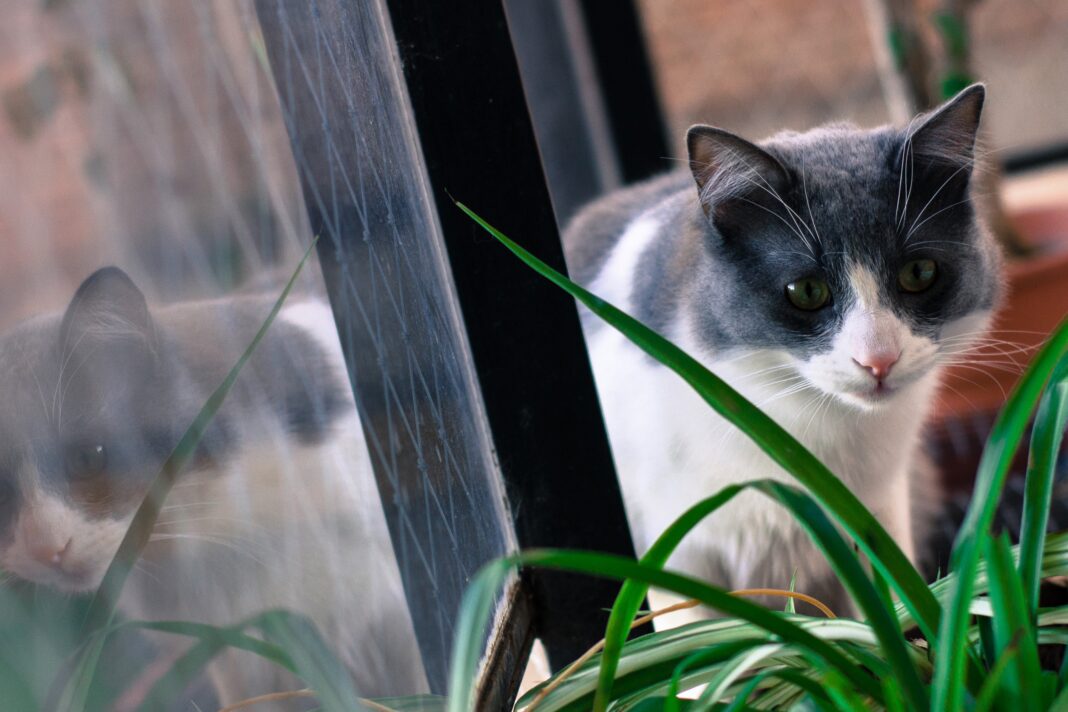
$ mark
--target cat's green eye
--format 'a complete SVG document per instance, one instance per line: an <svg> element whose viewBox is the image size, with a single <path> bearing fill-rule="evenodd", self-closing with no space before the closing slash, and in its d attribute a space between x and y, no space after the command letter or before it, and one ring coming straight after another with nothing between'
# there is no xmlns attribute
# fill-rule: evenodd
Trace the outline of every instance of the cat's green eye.
<svg viewBox="0 0 1068 712"><path fill-rule="evenodd" d="M900 287L905 291L915 293L924 291L932 285L937 276L937 266L934 260L927 259L920 259L907 262L899 273L898 279Z"/></svg>
<svg viewBox="0 0 1068 712"><path fill-rule="evenodd" d="M797 308L809 311L820 309L827 304L830 298L830 289L825 281L815 278L804 278L787 284L785 289L787 298Z"/></svg>
<svg viewBox="0 0 1068 712"><path fill-rule="evenodd" d="M96 476L104 472L107 465L107 452L102 444L92 444L69 447L66 454L66 469L68 477L72 479L81 479Z"/></svg>

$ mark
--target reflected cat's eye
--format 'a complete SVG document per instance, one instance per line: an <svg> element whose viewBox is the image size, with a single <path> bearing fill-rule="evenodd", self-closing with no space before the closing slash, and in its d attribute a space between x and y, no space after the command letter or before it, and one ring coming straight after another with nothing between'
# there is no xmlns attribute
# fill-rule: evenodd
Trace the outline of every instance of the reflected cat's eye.
<svg viewBox="0 0 1068 712"><path fill-rule="evenodd" d="M785 289L787 298L796 307L800 309L810 311L819 309L827 304L830 298L830 292L829 287L825 281L814 278L805 278L787 284Z"/></svg>
<svg viewBox="0 0 1068 712"><path fill-rule="evenodd" d="M899 273L898 279L900 287L905 291L914 293L924 291L932 285L937 276L937 264L931 259L920 259L907 262Z"/></svg>
<svg viewBox="0 0 1068 712"><path fill-rule="evenodd" d="M75 479L88 478L101 474L107 466L107 454L103 445L98 444L69 447L66 454L66 469L68 477Z"/></svg>

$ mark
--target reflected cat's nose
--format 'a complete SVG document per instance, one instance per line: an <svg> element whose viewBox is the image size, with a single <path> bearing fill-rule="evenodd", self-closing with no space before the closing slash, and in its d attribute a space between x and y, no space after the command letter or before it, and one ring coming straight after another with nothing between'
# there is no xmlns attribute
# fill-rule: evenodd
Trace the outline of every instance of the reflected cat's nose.
<svg viewBox="0 0 1068 712"><path fill-rule="evenodd" d="M33 543L28 547L28 552L31 557L40 563L52 567L61 567L63 563L64 557L71 547L72 539L68 539L65 544L60 545L54 540L40 540Z"/></svg>
<svg viewBox="0 0 1068 712"><path fill-rule="evenodd" d="M900 352L880 351L872 351L874 352L863 353L858 356L853 358L854 363L866 371L876 380L881 381L888 377L892 367L896 364L900 357Z"/></svg>

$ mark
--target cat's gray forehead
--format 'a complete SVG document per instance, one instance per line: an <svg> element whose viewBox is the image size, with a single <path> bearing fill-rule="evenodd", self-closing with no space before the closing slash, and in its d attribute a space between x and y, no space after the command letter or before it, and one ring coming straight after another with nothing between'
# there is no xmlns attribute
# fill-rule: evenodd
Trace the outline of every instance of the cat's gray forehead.
<svg viewBox="0 0 1068 712"><path fill-rule="evenodd" d="M6 420L25 421L44 407L44 402L53 394L47 389L55 384L59 367L55 344L59 326L59 318L55 314L31 319L16 325L0 336L0 393L0 417Z"/></svg>
<svg viewBox="0 0 1068 712"><path fill-rule="evenodd" d="M892 171L892 160L903 141L903 134L890 127L871 129L860 129L847 123L835 123L801 133L790 131L780 132L760 142L761 146L795 172L798 180L812 181L814 186L845 180L855 183L867 181L880 182Z"/></svg>

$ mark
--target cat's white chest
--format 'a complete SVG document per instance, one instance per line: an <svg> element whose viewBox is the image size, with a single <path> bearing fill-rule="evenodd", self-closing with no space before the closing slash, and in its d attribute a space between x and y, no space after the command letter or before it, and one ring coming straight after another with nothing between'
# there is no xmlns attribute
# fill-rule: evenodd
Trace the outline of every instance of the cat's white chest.
<svg viewBox="0 0 1068 712"><path fill-rule="evenodd" d="M732 484L761 479L799 484L746 436L725 421L676 374L654 362L613 329L602 327L589 334L589 347L605 419L633 533L639 552L648 548L660 533L690 506ZM708 365L807 446L867 504L877 510L888 501L908 496L899 484L905 481L920 419L893 410L870 418L811 389L794 390L795 381L758 373L779 368L772 356L761 360L760 354ZM804 535L788 514L762 494L751 492L741 494L710 517L689 535L670 564L693 574L715 578L726 574L734 581L749 580L753 568L778 547L785 558L805 556ZM819 568L816 562L800 562L800 568Z"/></svg>

